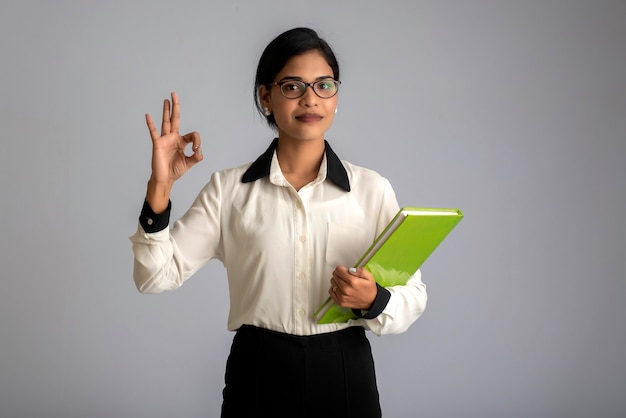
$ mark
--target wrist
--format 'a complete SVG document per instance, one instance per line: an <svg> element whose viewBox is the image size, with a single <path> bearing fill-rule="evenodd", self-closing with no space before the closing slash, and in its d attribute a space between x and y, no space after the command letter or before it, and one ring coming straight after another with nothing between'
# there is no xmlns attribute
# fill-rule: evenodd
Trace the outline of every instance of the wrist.
<svg viewBox="0 0 626 418"><path fill-rule="evenodd" d="M377 293L375 298L371 306L366 310L359 310L353 309L353 313L358 317L366 319L371 319L375 318L383 312L387 305L390 299L391 295L390 291L381 286L377 283Z"/></svg>
<svg viewBox="0 0 626 418"><path fill-rule="evenodd" d="M146 196L146 200L154 212L158 214L163 212L168 208L170 197L170 193L174 182L169 181L165 182L157 181L152 175L148 182Z"/></svg>

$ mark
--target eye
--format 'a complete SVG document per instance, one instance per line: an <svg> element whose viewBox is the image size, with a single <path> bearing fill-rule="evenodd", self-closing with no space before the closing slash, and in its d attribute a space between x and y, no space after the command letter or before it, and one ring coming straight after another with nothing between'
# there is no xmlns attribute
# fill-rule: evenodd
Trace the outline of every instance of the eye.
<svg viewBox="0 0 626 418"><path fill-rule="evenodd" d="M292 92L302 90L302 86L300 82L296 81L287 81L282 84L282 90L286 92Z"/></svg>
<svg viewBox="0 0 626 418"><path fill-rule="evenodd" d="M334 90L335 88L335 83L331 80L324 80L317 83L317 88L320 90Z"/></svg>

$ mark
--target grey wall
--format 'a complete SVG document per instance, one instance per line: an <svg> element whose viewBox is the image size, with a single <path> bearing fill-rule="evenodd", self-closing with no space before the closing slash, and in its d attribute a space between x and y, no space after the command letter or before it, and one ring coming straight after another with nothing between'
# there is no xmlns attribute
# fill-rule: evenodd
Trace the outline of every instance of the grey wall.
<svg viewBox="0 0 626 418"><path fill-rule="evenodd" d="M281 31L301 24L314 27L333 44L343 66L343 83L336 122L328 136L340 156L377 170L391 180L402 205L461 207L467 218L422 268L431 296L426 314L404 335L372 338L385 417L619 417L626 415L626 276L626 3L622 1L493 1L487 0L361 1L12 1L0 5L1 98L0 205L0 417L199 417L219 415L224 366L232 335L225 330L227 291L223 266L213 261L177 292L155 296L139 295L132 282L132 256L128 236L134 232L149 173L150 143L143 114L159 114L162 99L175 89L182 99L183 130L201 132L206 158L174 188L174 216L180 216L213 171L249 161L263 151L273 134L253 111L251 93L256 62L265 44Z"/></svg>

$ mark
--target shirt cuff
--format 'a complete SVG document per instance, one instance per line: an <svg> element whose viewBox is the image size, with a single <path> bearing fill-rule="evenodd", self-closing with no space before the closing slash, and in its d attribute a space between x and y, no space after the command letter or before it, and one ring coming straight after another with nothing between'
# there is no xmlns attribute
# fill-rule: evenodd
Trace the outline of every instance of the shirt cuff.
<svg viewBox="0 0 626 418"><path fill-rule="evenodd" d="M165 211L157 215L152 209L145 199L144 202L141 213L139 218L139 222L142 227L146 233L153 233L158 232L168 227L169 223L171 208L171 199L168 203L168 205Z"/></svg>
<svg viewBox="0 0 626 418"><path fill-rule="evenodd" d="M375 318L383 312L387 305L390 299L391 295L390 291L381 286L377 282L377 294L373 303L369 310L363 311L357 309L353 309L353 313L358 316L357 317L365 319L371 319Z"/></svg>

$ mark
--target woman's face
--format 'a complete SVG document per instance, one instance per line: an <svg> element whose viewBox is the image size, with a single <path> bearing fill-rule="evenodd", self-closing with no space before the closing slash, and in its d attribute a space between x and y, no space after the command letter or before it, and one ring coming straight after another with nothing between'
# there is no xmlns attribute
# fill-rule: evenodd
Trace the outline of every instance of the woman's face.
<svg viewBox="0 0 626 418"><path fill-rule="evenodd" d="M295 99L290 99L283 96L279 86L272 86L268 88L261 86L260 90L263 106L268 108L274 115L280 139L290 141L308 141L323 140L325 132L329 129L333 121L337 105L338 95L329 98L319 98L311 87L307 87L303 96ZM295 56L289 60L273 81L278 82L288 79L300 80L309 83L326 79L333 79L333 71L319 51L311 51L301 55Z"/></svg>

